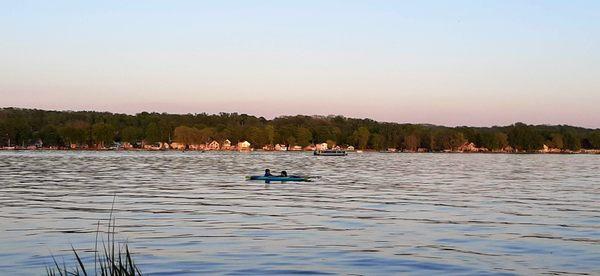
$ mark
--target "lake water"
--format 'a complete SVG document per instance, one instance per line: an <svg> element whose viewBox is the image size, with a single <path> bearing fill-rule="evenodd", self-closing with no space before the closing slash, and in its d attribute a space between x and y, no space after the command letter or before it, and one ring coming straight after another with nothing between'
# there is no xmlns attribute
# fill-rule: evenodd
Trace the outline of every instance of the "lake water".
<svg viewBox="0 0 600 276"><path fill-rule="evenodd" d="M0 152L0 275L41 275L52 262L50 253L73 264L71 244L92 259L97 222L106 222L116 192L115 212L119 239L127 240L141 270L147 274L271 274L314 273L388 275L402 273L423 274L523 274L566 273L600 274L600 155L504 155L482 154L352 154L346 157L315 157L306 153L88 152ZM277 171L285 169L291 174L308 174L322 177L311 183L270 183L245 181L245 175L261 174L265 167Z"/></svg>

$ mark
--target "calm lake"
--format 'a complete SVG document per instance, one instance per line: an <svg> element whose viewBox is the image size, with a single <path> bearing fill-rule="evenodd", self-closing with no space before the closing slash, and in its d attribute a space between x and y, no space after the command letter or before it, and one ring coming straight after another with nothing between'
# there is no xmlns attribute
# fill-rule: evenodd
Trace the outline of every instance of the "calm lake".
<svg viewBox="0 0 600 276"><path fill-rule="evenodd" d="M389 275L401 273L420 274L524 274L565 273L600 274L600 155L404 154L363 153L340 157L314 157L310 153L138 152L0 152L0 275L41 275L52 262L51 254L74 265L71 245L92 260L97 222L106 223L116 192L115 212L119 239L127 240L142 271L147 274L279 274L304 273ZM270 183L245 181L245 175L260 174L267 167L275 172L285 169L291 174L308 174L322 177L311 183Z"/></svg>

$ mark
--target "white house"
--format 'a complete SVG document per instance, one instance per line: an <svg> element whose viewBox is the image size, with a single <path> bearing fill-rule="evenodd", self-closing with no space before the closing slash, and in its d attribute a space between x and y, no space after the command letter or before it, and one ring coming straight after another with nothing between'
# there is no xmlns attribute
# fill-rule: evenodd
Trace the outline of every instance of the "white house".
<svg viewBox="0 0 600 276"><path fill-rule="evenodd" d="M239 142L237 146L238 150L242 151L246 151L251 150L251 144L247 141L242 141L244 142Z"/></svg>
<svg viewBox="0 0 600 276"><path fill-rule="evenodd" d="M209 143L206 147L207 150L219 150L220 148L220 144L215 140L213 140L213 141Z"/></svg>
<svg viewBox="0 0 600 276"><path fill-rule="evenodd" d="M221 149L223 150L227 150L231 149L231 141L227 139L222 142L222 146Z"/></svg>
<svg viewBox="0 0 600 276"><path fill-rule="evenodd" d="M277 144L274 146L274 150L277 151L287 151L288 149L285 145L281 144Z"/></svg>
<svg viewBox="0 0 600 276"><path fill-rule="evenodd" d="M316 150L327 150L328 148L328 144L326 143L319 143L321 144L316 144Z"/></svg>
<svg viewBox="0 0 600 276"><path fill-rule="evenodd" d="M297 145L289 148L288 149L288 150L295 151L301 151L302 149L302 147Z"/></svg>

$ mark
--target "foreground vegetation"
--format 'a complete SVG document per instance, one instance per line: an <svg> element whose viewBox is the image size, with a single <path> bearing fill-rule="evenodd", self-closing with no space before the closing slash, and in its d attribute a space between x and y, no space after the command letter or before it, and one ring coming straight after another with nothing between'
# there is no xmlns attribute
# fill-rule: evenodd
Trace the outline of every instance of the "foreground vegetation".
<svg viewBox="0 0 600 276"><path fill-rule="evenodd" d="M508 147L520 151L534 151L542 149L544 145L556 149L577 151L582 148L589 149L600 149L600 129L592 129L563 125L554 126L542 125L535 126L518 123L508 126L480 127L450 127L427 125L378 122L368 119L356 119L339 116L286 116L268 120L262 117L233 113L208 114L204 113L179 115L162 113L149 113L145 112L134 115L94 112L49 111L29 109L3 108L0 112L0 146L15 145L22 146L35 145L47 147L65 147L72 144L85 145L92 147L103 147L111 145L115 142L126 142L136 145L164 142L197 143L206 143L212 140L222 141L228 139L233 142L247 140L257 149L265 145L280 144L305 146L311 144L326 142L329 144L350 145L360 149L373 149L377 150L391 148L414 151L419 149L429 151L453 150L467 142L473 142L475 146L492 150L502 150Z"/></svg>
<svg viewBox="0 0 600 276"><path fill-rule="evenodd" d="M48 276L76 276L83 275L120 276L142 276L141 271L135 263L129 250L127 243L120 243L115 239L116 227L115 218L113 215L115 197L111 209L106 234L106 243L102 237L101 248L98 248L100 244L98 238L100 231L100 221L98 224L94 249L94 258L92 264L85 263L75 249L72 247L74 258L74 265L68 265L64 262L60 265L54 256L52 256L53 264L45 269Z"/></svg>

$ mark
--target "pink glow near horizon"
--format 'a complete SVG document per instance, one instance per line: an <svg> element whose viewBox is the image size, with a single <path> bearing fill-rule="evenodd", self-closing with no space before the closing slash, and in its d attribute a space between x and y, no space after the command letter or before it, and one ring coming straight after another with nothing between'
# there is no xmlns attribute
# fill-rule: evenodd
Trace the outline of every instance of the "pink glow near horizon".
<svg viewBox="0 0 600 276"><path fill-rule="evenodd" d="M383 1L374 3L368 1L295 3L281 2L260 5L248 4L157 2L141 4L115 2L71 3L39 2L34 5L16 1L0 11L0 107L22 107L61 110L94 110L134 114L140 112L198 113L238 112L271 118L282 115L338 115L404 123L427 123L451 126L462 125L480 126L507 125L518 121L533 124L564 124L600 128L600 23L595 12L600 8L596 2L579 3L503 1L483 3L441 1L432 3Z"/></svg>
<svg viewBox="0 0 600 276"><path fill-rule="evenodd" d="M589 118L586 111L582 111L577 114L562 111L554 112L549 116L540 113L532 114L526 110L513 111L509 113L502 107L482 107L458 110L451 107L435 106L422 106L416 105L407 107L386 105L382 106L369 106L356 103L352 105L332 106L326 103L295 104L291 105L286 104L266 110L257 102L247 103L231 102L215 104L206 103L202 104L160 103L133 103L77 104L53 103L41 103L37 104L23 103L5 106L54 110L93 111L104 111L131 114L143 112L163 112L176 114L199 113L205 112L211 114L222 112L235 112L264 117L268 119L286 115L340 115L353 118L368 118L380 121L403 123L424 123L449 126L478 126L509 125L516 122L524 122L530 124L565 124L593 128L600 128L596 118ZM571 120L565 120L565 117L571 117Z"/></svg>

